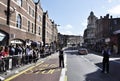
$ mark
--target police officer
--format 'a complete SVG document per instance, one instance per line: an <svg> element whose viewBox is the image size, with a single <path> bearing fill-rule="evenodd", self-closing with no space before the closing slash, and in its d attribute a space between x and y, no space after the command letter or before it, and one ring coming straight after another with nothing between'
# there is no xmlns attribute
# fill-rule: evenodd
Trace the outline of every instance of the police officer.
<svg viewBox="0 0 120 81"><path fill-rule="evenodd" d="M59 51L59 67L63 67L64 69L64 59L63 50L61 48Z"/></svg>
<svg viewBox="0 0 120 81"><path fill-rule="evenodd" d="M103 63L102 61L103 67L102 72L105 73L109 73L109 57L111 53L109 48L108 45L104 45L104 49L102 51L103 59Z"/></svg>

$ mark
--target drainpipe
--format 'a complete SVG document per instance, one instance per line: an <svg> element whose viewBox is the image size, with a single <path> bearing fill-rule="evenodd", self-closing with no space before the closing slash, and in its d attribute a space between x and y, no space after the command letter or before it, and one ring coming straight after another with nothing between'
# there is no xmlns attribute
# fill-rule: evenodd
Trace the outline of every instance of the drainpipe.
<svg viewBox="0 0 120 81"><path fill-rule="evenodd" d="M10 23L10 0L8 0L7 5L7 19L6 24L9 25Z"/></svg>

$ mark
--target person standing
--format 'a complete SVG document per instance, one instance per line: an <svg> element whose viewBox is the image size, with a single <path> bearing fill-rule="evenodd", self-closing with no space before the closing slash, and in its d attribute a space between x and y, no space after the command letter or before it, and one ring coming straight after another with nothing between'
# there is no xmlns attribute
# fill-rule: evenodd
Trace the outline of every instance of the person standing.
<svg viewBox="0 0 120 81"><path fill-rule="evenodd" d="M59 67L63 67L64 69L64 59L63 50L61 48L59 51Z"/></svg>
<svg viewBox="0 0 120 81"><path fill-rule="evenodd" d="M102 72L105 73L109 73L109 57L111 54L110 50L108 46L109 45L105 45L103 50L102 51L103 59L102 66L103 64Z"/></svg>

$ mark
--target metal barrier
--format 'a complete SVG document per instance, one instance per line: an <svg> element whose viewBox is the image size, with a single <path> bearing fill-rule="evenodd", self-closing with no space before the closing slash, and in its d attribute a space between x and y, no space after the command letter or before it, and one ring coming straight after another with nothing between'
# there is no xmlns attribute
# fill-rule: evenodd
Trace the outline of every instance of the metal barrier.
<svg viewBox="0 0 120 81"><path fill-rule="evenodd" d="M0 73L3 72L8 71L6 70L11 70L15 68L19 68L17 67L25 65L27 64L36 62L39 58L45 57L50 55L50 53L45 53L41 54L37 54L39 55L35 57L36 56L28 56L24 54L21 55L23 56L19 55L14 55L6 57L2 57L2 59L0 61Z"/></svg>

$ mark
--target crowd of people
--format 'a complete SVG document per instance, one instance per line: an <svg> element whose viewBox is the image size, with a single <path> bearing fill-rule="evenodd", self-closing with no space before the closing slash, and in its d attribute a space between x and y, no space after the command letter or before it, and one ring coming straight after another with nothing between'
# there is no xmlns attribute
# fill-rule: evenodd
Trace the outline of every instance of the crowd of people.
<svg viewBox="0 0 120 81"><path fill-rule="evenodd" d="M6 67L8 67L8 63L6 61L10 56L12 59L12 66L15 67L21 67L21 66L26 64L33 63L37 62L38 59L44 55L44 49L45 51L44 47L34 47L30 45L30 46L25 45L27 46L25 46L17 44L16 45L4 46L0 46L0 71L6 71Z"/></svg>

